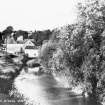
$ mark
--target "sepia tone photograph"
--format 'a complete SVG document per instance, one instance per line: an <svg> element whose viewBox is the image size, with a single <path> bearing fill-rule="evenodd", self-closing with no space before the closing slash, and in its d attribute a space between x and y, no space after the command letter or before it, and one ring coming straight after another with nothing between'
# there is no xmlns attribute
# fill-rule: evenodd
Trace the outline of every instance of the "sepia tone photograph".
<svg viewBox="0 0 105 105"><path fill-rule="evenodd" d="M105 105L105 42L105 0L0 0L0 105Z"/></svg>

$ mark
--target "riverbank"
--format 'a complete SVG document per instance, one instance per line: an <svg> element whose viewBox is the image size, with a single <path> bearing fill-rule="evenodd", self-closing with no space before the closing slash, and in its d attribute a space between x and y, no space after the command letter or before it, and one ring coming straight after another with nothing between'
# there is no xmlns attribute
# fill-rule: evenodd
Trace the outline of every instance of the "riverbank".
<svg viewBox="0 0 105 105"><path fill-rule="evenodd" d="M83 95L84 89L82 85L78 85L76 86L70 85L70 81L68 80L69 79L65 77L60 75L58 76L57 76L53 74L53 75L55 79L61 86L62 87L66 88L70 88L70 91L74 92L75 94L83 96ZM86 92L84 95L86 97L88 97L88 94Z"/></svg>
<svg viewBox="0 0 105 105"><path fill-rule="evenodd" d="M12 97L8 94L6 94L0 93L0 105L24 105L23 99L22 101L21 99L14 97Z"/></svg>
<svg viewBox="0 0 105 105"><path fill-rule="evenodd" d="M15 97L12 95L11 94L13 87L13 81L12 80L4 79L5 78L1 79L0 77L0 105L24 105L24 101L22 100L20 99L22 98L16 97Z"/></svg>

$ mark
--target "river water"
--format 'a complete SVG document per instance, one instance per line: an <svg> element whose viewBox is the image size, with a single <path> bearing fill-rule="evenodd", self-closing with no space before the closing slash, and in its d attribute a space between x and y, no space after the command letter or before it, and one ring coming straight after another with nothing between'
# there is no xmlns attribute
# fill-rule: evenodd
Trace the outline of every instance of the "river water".
<svg viewBox="0 0 105 105"><path fill-rule="evenodd" d="M36 76L34 72L27 72L29 73L22 72L19 76L15 78L12 82L13 84L11 84L11 82L12 81L3 80L0 79L0 105L101 105L95 102L97 101L94 99L86 98L79 96L67 89L62 87L51 75L47 74L43 74L39 76L37 74ZM0 70L4 72L5 73L10 72L10 71L14 72L15 67L12 67L14 66L10 64L6 65L4 59L0 59ZM12 87L11 85L15 88L14 90L12 89L8 94L8 92L6 93L7 89L8 90ZM11 96L10 97L10 93L15 94ZM2 75L0 75L0 76L4 76ZM14 102L9 102L12 101Z"/></svg>
<svg viewBox="0 0 105 105"><path fill-rule="evenodd" d="M44 74L40 76L36 76L32 74L23 74L25 75L21 75L17 78L16 79L14 83L19 93L22 94L23 98L26 98L26 100L28 104L29 105L58 105L99 105L101 104L95 102L97 101L89 98L85 98L81 96L79 96L67 89L60 86L58 82L50 75Z"/></svg>

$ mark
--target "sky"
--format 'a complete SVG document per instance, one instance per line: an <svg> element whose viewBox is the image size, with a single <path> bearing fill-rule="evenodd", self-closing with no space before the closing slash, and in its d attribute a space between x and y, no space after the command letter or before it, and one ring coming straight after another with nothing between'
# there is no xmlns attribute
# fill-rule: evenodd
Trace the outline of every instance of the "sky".
<svg viewBox="0 0 105 105"><path fill-rule="evenodd" d="M31 31L34 30L40 30L51 29L68 24L70 24L74 22L76 18L76 4L78 0L0 0L0 30L4 30L7 26L13 26L15 30L19 30L19 29Z"/></svg>

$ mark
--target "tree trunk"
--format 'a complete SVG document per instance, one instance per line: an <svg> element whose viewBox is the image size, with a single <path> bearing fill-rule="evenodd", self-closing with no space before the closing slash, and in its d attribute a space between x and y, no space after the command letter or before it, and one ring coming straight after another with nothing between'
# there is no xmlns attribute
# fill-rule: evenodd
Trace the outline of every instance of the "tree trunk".
<svg viewBox="0 0 105 105"><path fill-rule="evenodd" d="M92 93L89 95L95 98L99 98L97 96L97 84L98 80L95 75L92 75L91 79L90 82L91 80L92 89Z"/></svg>

